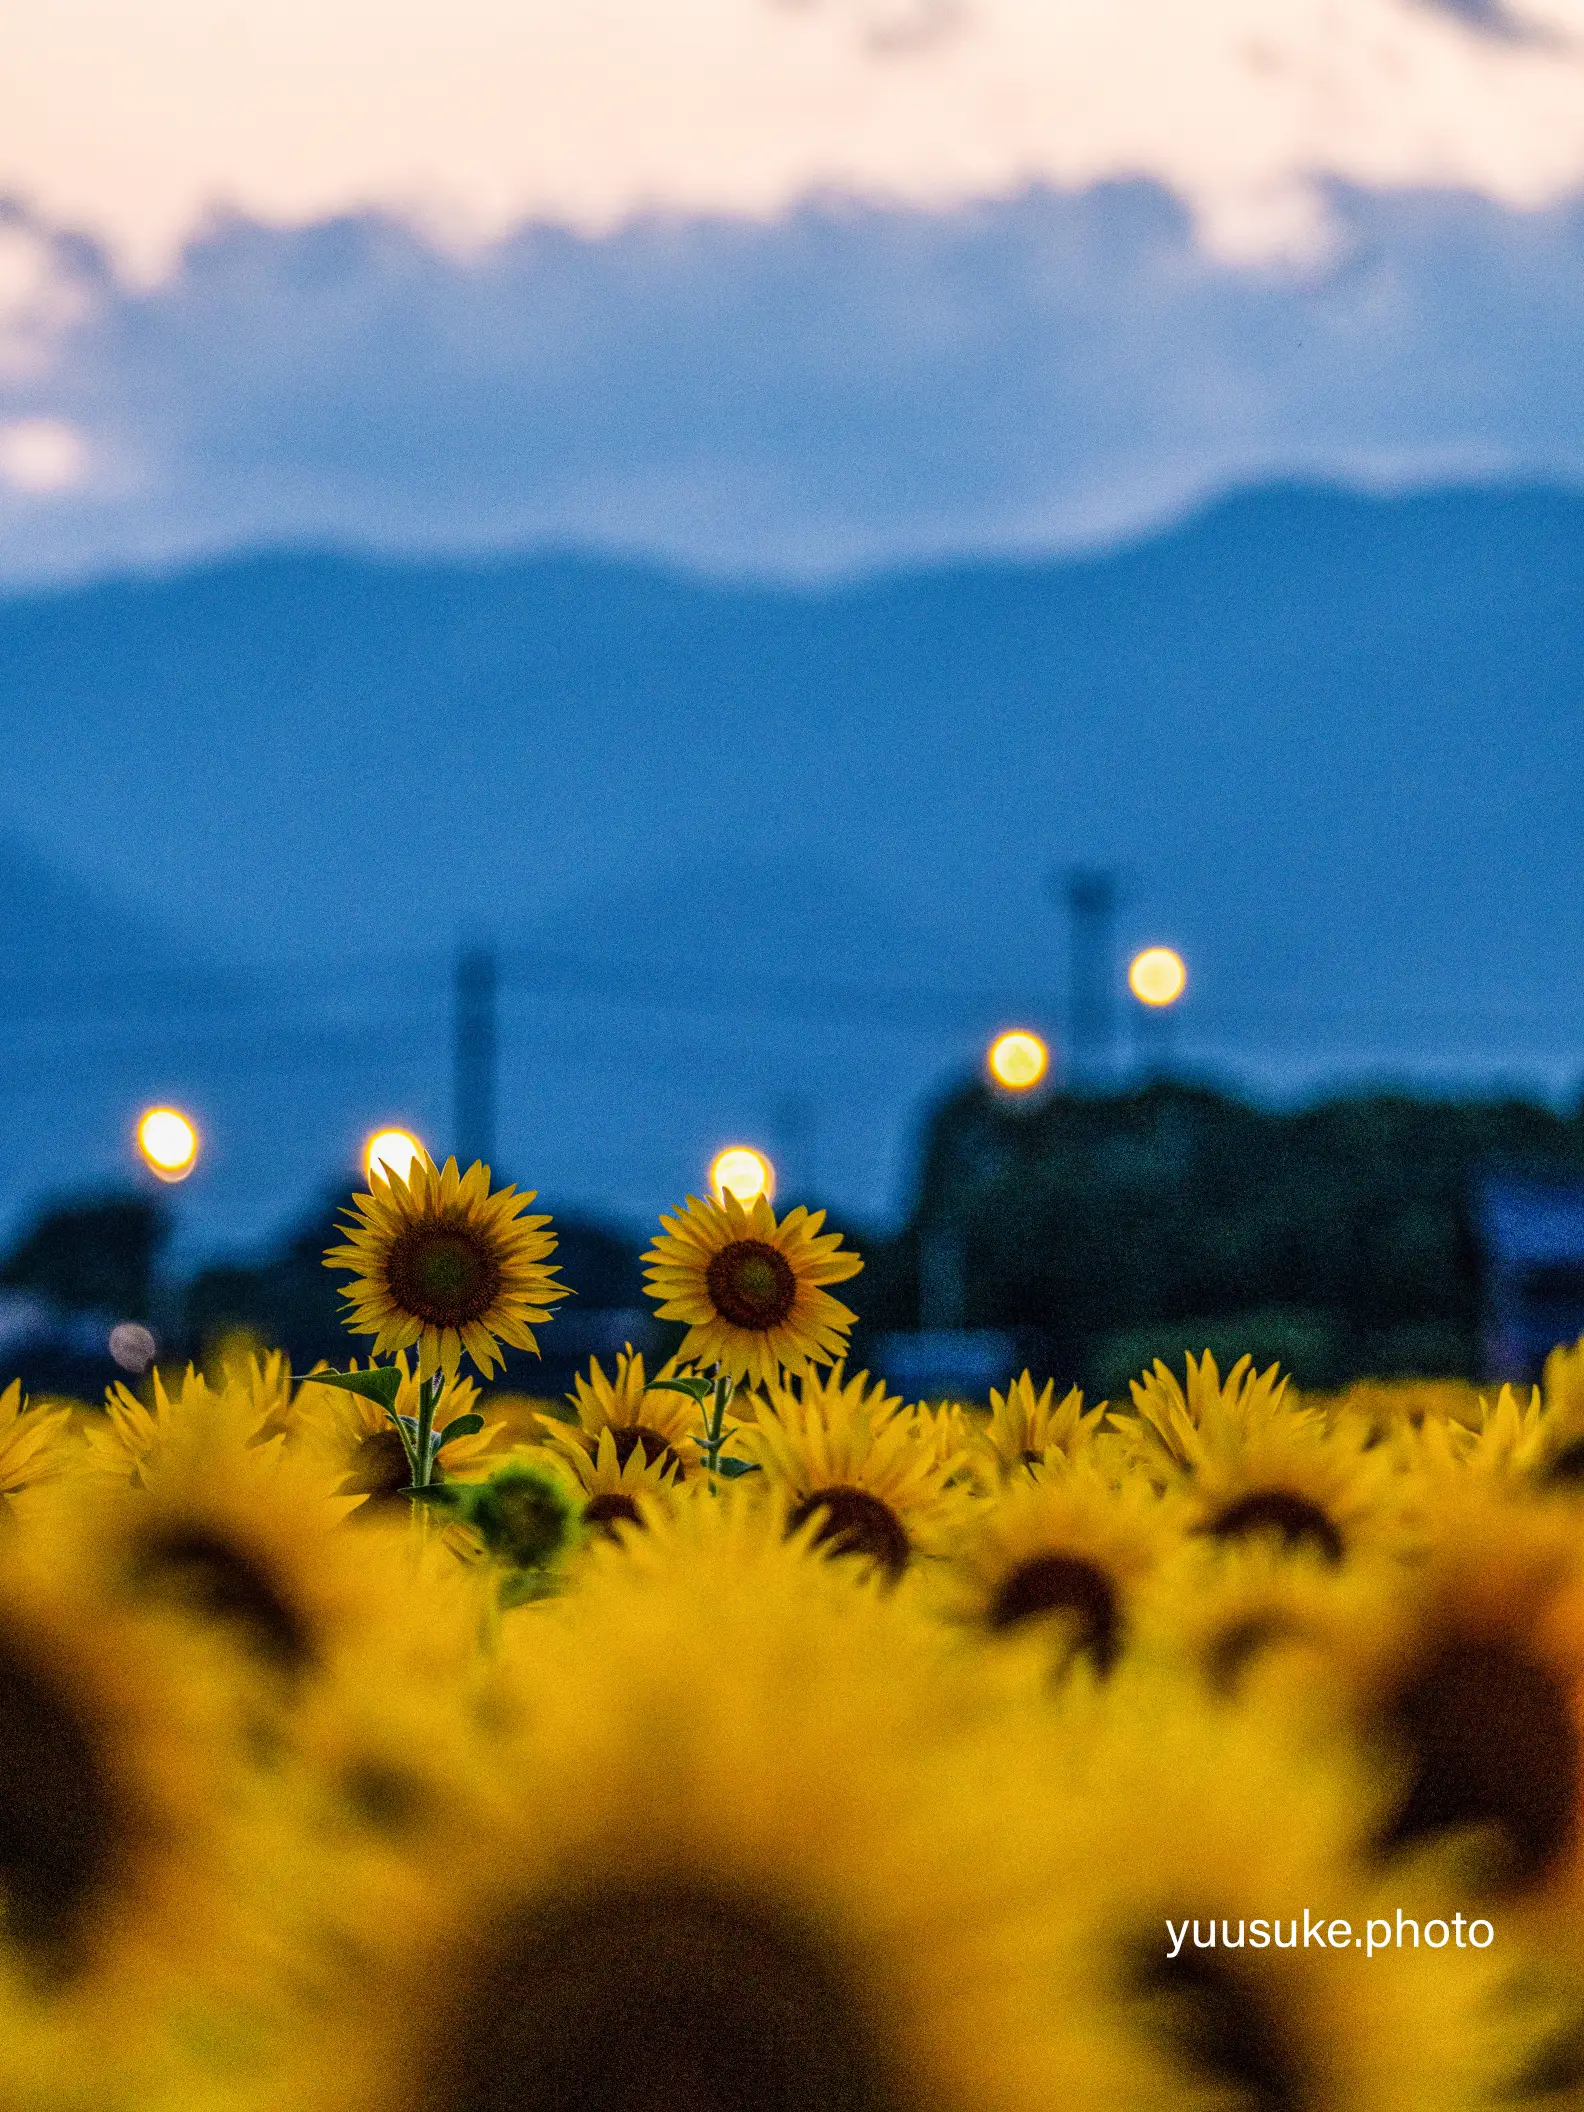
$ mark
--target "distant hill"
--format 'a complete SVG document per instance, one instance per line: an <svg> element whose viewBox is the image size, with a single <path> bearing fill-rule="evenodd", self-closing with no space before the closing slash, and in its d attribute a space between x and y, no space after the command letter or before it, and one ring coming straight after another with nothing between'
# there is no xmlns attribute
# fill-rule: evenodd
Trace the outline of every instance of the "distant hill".
<svg viewBox="0 0 1584 2112"><path fill-rule="evenodd" d="M1466 490L1391 500L1282 487L1234 496L1134 547L1075 560L945 566L815 590L694 579L592 556L419 563L324 554L255 555L166 577L122 579L0 603L0 818L106 898L236 958L447 954L461 932L487 929L595 961L660 961L701 998L744 973L826 974L856 985L1001 992L1059 1026L1063 937L1046 876L1063 859L1114 860L1131 876L1121 939L1171 938L1192 964L1179 1051L1277 1088L1364 1065L1565 1080L1584 1060L1584 859L1576 762L1584 726L1584 498L1545 490ZM871 1210L898 1199L914 1111L974 1054L993 1003L863 1032L765 1016L695 1017L523 988L507 1002L502 1149L549 1190L640 1211L697 1176L698 1156L724 1128L770 1131L798 1094L818 1107L813 1181ZM189 1074L225 1108L239 1191L260 1165L301 1200L366 1116L407 1110L442 1134L448 1121L444 971L361 970L360 997L389 1030L330 1056L282 1010L267 1035L191 1036ZM12 935L16 974L76 951L47 915Z"/></svg>

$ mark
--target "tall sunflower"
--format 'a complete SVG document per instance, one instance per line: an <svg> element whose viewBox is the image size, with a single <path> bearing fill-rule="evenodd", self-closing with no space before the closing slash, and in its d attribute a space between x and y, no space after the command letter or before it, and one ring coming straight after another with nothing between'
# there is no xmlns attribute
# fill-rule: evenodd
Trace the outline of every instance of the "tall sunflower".
<svg viewBox="0 0 1584 2112"><path fill-rule="evenodd" d="M1061 1913L1051 1876L1053 1823L1042 1801L985 1796L984 1783L1016 1779L1024 1746L947 1688L937 1634L899 1602L850 1590L754 1525L755 1512L724 1497L685 1513L699 1528L636 1537L629 1552L596 1551L581 1589L505 1639L524 1734L504 1737L496 1763L512 1794L456 1854L427 1858L423 1910L393 1915L379 1895L336 1899L359 1970L321 2000L282 2099L305 2112L561 2112L804 2112L1046 2112L1052 2100L1091 2104L1092 2047L1078 2043L1053 1965Z"/></svg>
<svg viewBox="0 0 1584 2112"><path fill-rule="evenodd" d="M796 1373L839 1359L855 1314L821 1287L854 1276L863 1265L857 1253L842 1250L840 1234L821 1234L825 1214L795 1207L780 1223L762 1193L746 1205L728 1191L721 1204L690 1196L683 1211L660 1220L664 1229L646 1255L649 1295L657 1301L659 1317L689 1324L680 1352L682 1360L704 1366L718 1363L733 1377L773 1386L783 1370Z"/></svg>
<svg viewBox="0 0 1584 2112"><path fill-rule="evenodd" d="M769 1489L785 1503L787 1531L830 1556L852 1556L892 1579L902 1576L915 1552L934 1550L940 1535L970 1499L954 1482L964 1455L942 1455L932 1428L924 1431L879 1382L871 1385L866 1372L846 1380L839 1364L833 1371L772 1387L754 1422L739 1440L743 1455L762 1469Z"/></svg>
<svg viewBox="0 0 1584 2112"><path fill-rule="evenodd" d="M544 1262L556 1245L548 1215L522 1216L535 1195L510 1187L490 1193L490 1169L478 1161L462 1176L451 1158L440 1171L426 1153L417 1156L405 1178L381 1166L371 1174L369 1192L354 1196L347 1243L327 1251L325 1266L353 1272L355 1281L341 1293L348 1303L346 1323L353 1331L373 1335L376 1356L416 1346L422 1380L439 1370L453 1379L465 1352L487 1379L501 1361L501 1342L536 1353L533 1326L550 1319L550 1306L567 1292Z"/></svg>

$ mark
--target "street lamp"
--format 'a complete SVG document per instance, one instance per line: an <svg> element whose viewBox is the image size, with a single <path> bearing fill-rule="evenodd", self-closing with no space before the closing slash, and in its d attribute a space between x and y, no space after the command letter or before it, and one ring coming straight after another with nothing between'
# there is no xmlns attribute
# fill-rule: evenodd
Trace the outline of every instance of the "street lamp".
<svg viewBox="0 0 1584 2112"><path fill-rule="evenodd" d="M1168 946L1151 946L1136 953L1128 969L1128 985L1138 1004L1135 1039L1143 1071L1158 1078L1166 1076L1171 1064L1173 1036L1173 1010L1187 987L1187 969L1180 955Z"/></svg>
<svg viewBox="0 0 1584 2112"><path fill-rule="evenodd" d="M986 1054L987 1067L994 1082L1008 1092L1021 1093L1033 1089L1046 1077L1049 1067L1049 1048L1040 1036L1028 1030L1008 1030L996 1036Z"/></svg>
<svg viewBox="0 0 1584 2112"><path fill-rule="evenodd" d="M768 1201L773 1201L775 1189L775 1169L767 1156L755 1148L743 1144L723 1148L712 1160L709 1171L711 1188L717 1202L723 1202L728 1193L745 1205L761 1195Z"/></svg>
<svg viewBox="0 0 1584 2112"><path fill-rule="evenodd" d="M378 1130L367 1139L364 1156L365 1172L371 1183L377 1172L381 1178L406 1181L414 1161L422 1155L424 1148L420 1140L408 1131L395 1127Z"/></svg>
<svg viewBox="0 0 1584 2112"><path fill-rule="evenodd" d="M1128 981L1132 993L1142 1004L1157 1009L1169 1007L1181 997L1186 987L1187 971L1181 956L1172 948L1165 946L1151 946L1135 955L1129 966Z"/></svg>
<svg viewBox="0 0 1584 2112"><path fill-rule="evenodd" d="M199 1151L199 1137L194 1124L178 1110L167 1107L155 1107L145 1111L139 1119L136 1132L138 1149L145 1163L158 1179L168 1183L181 1182L193 1171Z"/></svg>

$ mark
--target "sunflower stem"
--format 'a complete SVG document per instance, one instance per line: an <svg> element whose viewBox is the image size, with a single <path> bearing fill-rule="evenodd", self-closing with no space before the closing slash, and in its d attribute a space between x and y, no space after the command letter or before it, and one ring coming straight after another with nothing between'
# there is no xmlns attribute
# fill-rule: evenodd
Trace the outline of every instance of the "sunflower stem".
<svg viewBox="0 0 1584 2112"><path fill-rule="evenodd" d="M720 1456L724 1443L724 1419L726 1410L734 1391L734 1381L716 1365L714 1369L714 1381L711 1405L705 1416L704 1446L706 1471L713 1475L718 1469Z"/></svg>
<svg viewBox="0 0 1584 2112"><path fill-rule="evenodd" d="M433 1425L443 1383L443 1373L438 1371L420 1387L418 1425L414 1447L413 1484L416 1489L430 1486L433 1462Z"/></svg>

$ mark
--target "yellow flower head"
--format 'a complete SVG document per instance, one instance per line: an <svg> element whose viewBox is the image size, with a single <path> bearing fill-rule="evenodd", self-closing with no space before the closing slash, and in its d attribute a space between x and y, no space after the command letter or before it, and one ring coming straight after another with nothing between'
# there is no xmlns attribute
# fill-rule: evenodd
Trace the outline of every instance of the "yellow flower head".
<svg viewBox="0 0 1584 2112"><path fill-rule="evenodd" d="M683 1211L660 1220L664 1230L647 1254L649 1295L658 1301L659 1317L689 1323L680 1357L703 1366L718 1363L734 1377L773 1386L783 1370L798 1372L839 1359L855 1315L820 1286L850 1278L863 1266L858 1254L841 1250L840 1234L820 1234L825 1214L796 1207L779 1223L763 1194L746 1204L728 1191L720 1204L690 1196Z"/></svg>
<svg viewBox="0 0 1584 2112"><path fill-rule="evenodd" d="M1053 1379L1037 1393L1027 1369L1009 1386L1005 1395L991 1390L991 1417L982 1437L1002 1476L1012 1476L1027 1468L1041 1468L1053 1452L1065 1459L1079 1456L1091 1442L1108 1405L1103 1402L1086 1412L1081 1390L1074 1386L1057 1403Z"/></svg>
<svg viewBox="0 0 1584 2112"><path fill-rule="evenodd" d="M1135 1412L1113 1411L1112 1420L1143 1468L1158 1475L1194 1468L1217 1432L1233 1431L1245 1434L1279 1419L1307 1414L1286 1400L1288 1382L1273 1364L1263 1373L1255 1374L1250 1356L1239 1359L1223 1381L1208 1349L1199 1360L1187 1354L1185 1384L1158 1358L1150 1372L1130 1383Z"/></svg>
<svg viewBox="0 0 1584 2112"><path fill-rule="evenodd" d="M414 1159L405 1178L380 1165L370 1175L370 1192L354 1196L348 1243L328 1250L324 1265L353 1272L355 1280L343 1293L349 1304L346 1323L353 1331L374 1335L376 1356L417 1346L421 1379L438 1370L454 1379L464 1351L487 1378L501 1361L501 1342L536 1353L532 1327L550 1318L549 1305L567 1293L544 1260L556 1247L547 1216L522 1216L535 1195L510 1188L490 1193L490 1169L478 1161L462 1176L451 1158L442 1171L425 1153Z"/></svg>
<svg viewBox="0 0 1584 2112"><path fill-rule="evenodd" d="M615 1378L608 1378L597 1357L591 1360L588 1376L575 1375L571 1401L577 1412L577 1426L544 1423L545 1441L553 1447L582 1451L588 1457L598 1450L603 1432L610 1432L617 1460L623 1464L635 1452L673 1478L682 1479L698 1461L702 1411L688 1395L656 1387L646 1376L643 1357L629 1346L617 1356ZM680 1367L671 1359L655 1377L665 1380L676 1375Z"/></svg>
<svg viewBox="0 0 1584 2112"><path fill-rule="evenodd" d="M340 1387L314 1386L312 1373L305 1377L293 1408L290 1448L310 1456L337 1480L337 1494L359 1500L353 1513L360 1523L393 1522L409 1514L410 1462L398 1431L380 1403ZM483 1429L448 1441L435 1455L435 1480L476 1480L489 1471L490 1458L501 1451L500 1426L489 1422ZM479 1391L470 1379L458 1378L444 1388L433 1419L436 1430L478 1409ZM403 1354L394 1360L401 1374L395 1407L398 1415L417 1421L420 1383Z"/></svg>
<svg viewBox="0 0 1584 2112"><path fill-rule="evenodd" d="M74 1455L70 1437L71 1411L63 1409L49 1411L27 1407L19 1381L14 1381L0 1393L0 1497L13 1498L30 1489L57 1479L70 1470Z"/></svg>
<svg viewBox="0 0 1584 2112"><path fill-rule="evenodd" d="M1111 1671L1130 1635L1133 1600L1142 1582L1177 1545L1177 1505L1158 1495L1141 1476L1117 1488L1090 1463L1080 1462L1058 1475L1022 1475L993 1501L976 1508L954 1537L944 1599L948 1613L994 1634L1029 1634L1036 1625L1061 1632L1063 1661L1082 1656L1102 1675Z"/></svg>
<svg viewBox="0 0 1584 2112"><path fill-rule="evenodd" d="M942 1457L933 1428L900 1411L900 1402L862 1372L845 1382L840 1365L827 1376L805 1375L801 1382L774 1387L740 1440L742 1453L762 1469L769 1489L787 1505L787 1532L806 1531L810 1545L830 1556L853 1556L893 1579L901 1576L915 1551L933 1549L937 1537L968 1501L966 1492L952 1485L963 1455Z"/></svg>

